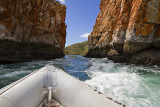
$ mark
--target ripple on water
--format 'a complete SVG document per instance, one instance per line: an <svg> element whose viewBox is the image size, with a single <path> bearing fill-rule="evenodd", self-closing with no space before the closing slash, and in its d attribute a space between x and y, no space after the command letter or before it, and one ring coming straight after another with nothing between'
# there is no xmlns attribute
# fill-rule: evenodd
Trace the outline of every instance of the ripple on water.
<svg viewBox="0 0 160 107"><path fill-rule="evenodd" d="M159 107L160 103L159 104L160 96L160 86L159 88L160 82L160 77L159 72L160 68L152 66L149 67L145 66L128 65L120 64L116 64L111 61L109 61L106 59L93 59L89 61L90 65L93 65L88 69L86 70L87 74L91 77L91 79L84 82L94 87L110 96L114 97L114 98L134 107Z"/></svg>
<svg viewBox="0 0 160 107"><path fill-rule="evenodd" d="M45 60L37 61L22 63L4 65L0 65L0 88L1 88L25 76L30 73L47 65L53 65L65 71L71 75L79 79L105 93L110 96L127 104L134 107L159 107L160 103L160 67L156 66L143 66L119 64L114 63L106 58L96 59L98 58L85 58L81 56L73 55L71 56L65 56L64 58L52 60Z"/></svg>

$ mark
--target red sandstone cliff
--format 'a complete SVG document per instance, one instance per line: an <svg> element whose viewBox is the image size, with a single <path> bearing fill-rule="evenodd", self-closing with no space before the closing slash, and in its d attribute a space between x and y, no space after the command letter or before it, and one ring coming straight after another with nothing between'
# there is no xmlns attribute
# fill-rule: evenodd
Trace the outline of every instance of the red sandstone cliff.
<svg viewBox="0 0 160 107"><path fill-rule="evenodd" d="M63 51L64 45L65 47L66 31L65 19L66 15L66 6L65 6L54 0L0 0L0 62L3 63L25 61L27 61L39 59L45 59L62 57L64 56Z"/></svg>
<svg viewBox="0 0 160 107"><path fill-rule="evenodd" d="M100 7L101 10L97 18L96 23L90 36L89 37L89 52L87 56L92 57L108 57L116 62L140 63L151 64L153 64L160 63L160 54L159 48L160 50L160 0L101 0ZM148 53L146 56L146 52Z"/></svg>

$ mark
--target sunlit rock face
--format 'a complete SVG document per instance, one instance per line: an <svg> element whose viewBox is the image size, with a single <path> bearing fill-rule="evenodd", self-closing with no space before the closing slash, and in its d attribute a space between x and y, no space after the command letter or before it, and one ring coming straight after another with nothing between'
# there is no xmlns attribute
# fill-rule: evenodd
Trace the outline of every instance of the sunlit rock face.
<svg viewBox="0 0 160 107"><path fill-rule="evenodd" d="M101 10L97 18L96 23L91 34L88 39L89 43L89 53L86 55L89 57L108 57L116 62L142 63L139 61L130 61L131 57L137 55L134 53L139 53L139 56L142 50L147 50L147 52L150 48L152 50L156 49L158 53L160 46L160 0L101 0L100 7ZM154 63L155 59L146 57L141 59L149 60L151 61L146 62L146 64L155 64L156 62ZM156 58L156 61L160 61L160 58ZM124 56L130 57L130 59L125 58ZM150 52L155 54L156 51L152 52ZM114 56L118 57L116 58L112 57ZM120 59L119 61L116 59ZM119 58L122 57L123 55L123 58Z"/></svg>
<svg viewBox="0 0 160 107"><path fill-rule="evenodd" d="M54 0L0 0L0 63L18 62L23 61L28 61L40 59L46 59L63 57L64 56L63 51L64 45L65 47L66 33L66 26L65 22L66 12L66 6L61 4L58 2Z"/></svg>

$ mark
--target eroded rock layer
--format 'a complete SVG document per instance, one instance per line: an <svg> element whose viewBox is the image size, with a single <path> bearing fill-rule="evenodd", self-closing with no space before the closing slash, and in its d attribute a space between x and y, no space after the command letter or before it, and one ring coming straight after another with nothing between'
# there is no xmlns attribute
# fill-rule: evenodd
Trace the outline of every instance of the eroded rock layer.
<svg viewBox="0 0 160 107"><path fill-rule="evenodd" d="M65 19L66 15L66 6L65 6L54 0L0 0L0 63L18 62L23 61L28 61L40 59L46 59L63 57L64 56L63 51L64 45L65 47L66 31Z"/></svg>
<svg viewBox="0 0 160 107"><path fill-rule="evenodd" d="M160 56L159 52L160 46L160 0L101 0L100 7L101 10L97 18L96 23L90 36L89 37L89 53L86 55L89 57L108 57L108 58L113 60L116 62L140 63L149 64L155 64L160 63ZM138 55L143 54L145 53L145 49L147 53L149 49L150 50L151 50L148 54L148 55L143 56L143 58ZM153 58L155 54L158 55L157 58ZM135 59L139 57L138 60Z"/></svg>

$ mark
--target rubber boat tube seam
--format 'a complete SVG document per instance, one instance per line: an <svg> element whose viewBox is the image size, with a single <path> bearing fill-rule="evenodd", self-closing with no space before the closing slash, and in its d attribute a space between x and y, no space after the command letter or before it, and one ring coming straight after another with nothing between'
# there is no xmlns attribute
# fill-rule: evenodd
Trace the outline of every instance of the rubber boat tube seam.
<svg viewBox="0 0 160 107"><path fill-rule="evenodd" d="M92 88L75 78L69 75L65 72L52 66L47 66L35 72L34 72L29 75L6 87L1 90L0 99L0 107L38 107L47 97L47 93L43 92L46 91L48 87L53 87L53 89L57 91L53 93L52 94L53 98L65 107L128 107L118 101L114 100L106 95L101 93L94 88Z"/></svg>
<svg viewBox="0 0 160 107"><path fill-rule="evenodd" d="M13 87L19 83L23 81L29 77L37 72L39 72L37 71L39 70L35 71L32 73L26 76L21 79L16 81L11 84L8 85L1 89L0 90L0 96L2 94Z"/></svg>
<svg viewBox="0 0 160 107"><path fill-rule="evenodd" d="M46 98L47 94L48 93L43 94L44 90L46 90L46 88L45 87L49 84L44 84L45 82L43 81L48 81L47 77L48 75L48 71L46 72L44 72L43 68L39 70L34 72L27 76L21 79L16 82L15 82L7 87L6 87L1 90L2 94L0 96L0 107L37 107L38 104L40 104L40 102ZM35 101L34 99L35 97ZM40 82L37 82L38 81Z"/></svg>
<svg viewBox="0 0 160 107"><path fill-rule="evenodd" d="M16 105L14 102L7 98L3 97L5 99L9 101L15 105Z"/></svg>
<svg viewBox="0 0 160 107"><path fill-rule="evenodd" d="M73 80L77 80L80 83L80 85L82 85L85 86L83 90L87 89L89 87L91 90L94 90L94 93L95 93L95 89L99 95L101 94L101 95L104 95L106 100L108 99L108 100L110 100L118 104L119 105L124 107L130 107L120 102L121 101L113 100L113 98L109 97L106 94L104 94L98 91L95 88L89 86L89 85L85 84L82 81L80 81L76 78L70 75L69 75L65 72L63 70L60 69L56 69L57 70L58 70L57 73L63 73L66 74L66 76L68 76L69 78L72 78ZM94 107L94 106L86 106L86 107ZM77 106L75 106L75 103L74 106L71 107L77 107ZM55 96L55 99L57 99L58 102L58 100ZM83 91L81 92L81 95ZM77 98L75 102L77 101ZM79 106L79 107L82 107L82 106ZM112 107L112 106L109 106L109 107ZM117 105L116 107L118 107ZM76 97L74 98L75 99ZM93 99L90 99L93 100ZM55 68L54 68L55 69ZM58 75L58 74L57 74ZM58 80L59 80L59 79ZM57 83L58 84L58 83ZM58 89L57 89L58 90ZM54 96L54 95L53 95ZM79 95L80 96L80 95ZM62 103L63 104L63 103ZM69 107L69 106L68 106ZM100 106L99 107L100 107ZM106 107L106 106L105 106Z"/></svg>
<svg viewBox="0 0 160 107"><path fill-rule="evenodd" d="M79 97L84 90L86 88L82 88L78 94L75 98L75 102L73 103L73 107L74 107Z"/></svg>
<svg viewBox="0 0 160 107"><path fill-rule="evenodd" d="M73 107L77 107L75 106L78 99L83 92L86 88L87 87L83 87L80 91L77 96L75 96L74 100L75 98L75 100L72 106ZM68 75L67 73L60 69L58 70L64 73L69 76L71 77L69 78L77 79L75 80L79 81L78 79L73 77L73 76ZM90 105L89 104L93 99L95 97L90 97L90 98L87 105ZM91 88L89 85L85 84L86 85L86 86ZM80 83L83 84L84 84L84 83L80 81ZM89 106L87 106L87 107L88 107Z"/></svg>

